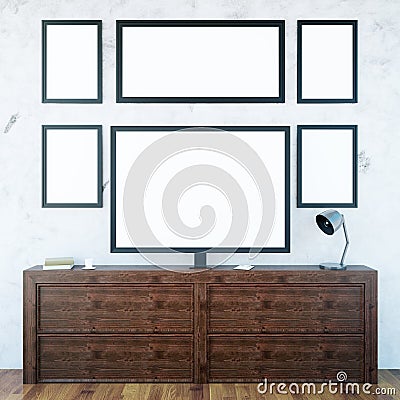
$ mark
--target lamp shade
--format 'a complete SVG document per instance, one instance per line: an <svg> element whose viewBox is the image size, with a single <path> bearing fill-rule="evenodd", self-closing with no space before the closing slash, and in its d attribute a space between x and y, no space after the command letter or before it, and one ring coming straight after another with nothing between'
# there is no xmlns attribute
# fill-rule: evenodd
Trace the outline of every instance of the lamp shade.
<svg viewBox="0 0 400 400"><path fill-rule="evenodd" d="M321 213L316 216L316 222L318 226L324 233L328 235L332 235L340 228L343 223L344 219L342 214L335 210L328 210Z"/></svg>

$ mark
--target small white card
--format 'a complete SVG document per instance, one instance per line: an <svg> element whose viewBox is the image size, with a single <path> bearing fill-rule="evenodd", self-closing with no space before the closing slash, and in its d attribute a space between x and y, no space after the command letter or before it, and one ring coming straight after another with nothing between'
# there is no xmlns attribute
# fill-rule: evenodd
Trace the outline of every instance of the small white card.
<svg viewBox="0 0 400 400"><path fill-rule="evenodd" d="M243 270L248 271L254 268L254 265L245 264L243 265L239 265L233 268L236 270Z"/></svg>
<svg viewBox="0 0 400 400"><path fill-rule="evenodd" d="M93 270L97 268L94 266L93 265L93 258L86 258L85 261L85 267L81 268L84 270Z"/></svg>

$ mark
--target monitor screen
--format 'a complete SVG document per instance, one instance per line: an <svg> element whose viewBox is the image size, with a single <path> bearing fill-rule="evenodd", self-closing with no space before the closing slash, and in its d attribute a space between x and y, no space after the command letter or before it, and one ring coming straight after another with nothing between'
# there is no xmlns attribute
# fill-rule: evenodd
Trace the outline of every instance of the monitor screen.
<svg viewBox="0 0 400 400"><path fill-rule="evenodd" d="M221 252L289 252L290 225L289 182L289 127L239 127L159 127L125 127L111 127L111 184L112 196L111 219L111 252L194 252L198 251Z"/></svg>

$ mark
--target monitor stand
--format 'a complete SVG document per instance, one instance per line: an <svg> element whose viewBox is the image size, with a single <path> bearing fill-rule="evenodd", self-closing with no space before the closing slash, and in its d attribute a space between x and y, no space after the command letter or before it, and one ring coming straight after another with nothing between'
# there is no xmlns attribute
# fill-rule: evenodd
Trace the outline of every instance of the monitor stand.
<svg viewBox="0 0 400 400"><path fill-rule="evenodd" d="M207 264L207 253L205 252L197 252L195 253L194 254L194 265L189 268L191 269L208 269Z"/></svg>

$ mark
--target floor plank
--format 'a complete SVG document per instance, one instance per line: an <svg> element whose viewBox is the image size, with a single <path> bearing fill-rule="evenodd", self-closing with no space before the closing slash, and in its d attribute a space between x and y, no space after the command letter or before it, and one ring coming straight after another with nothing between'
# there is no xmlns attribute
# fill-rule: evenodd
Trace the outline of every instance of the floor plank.
<svg viewBox="0 0 400 400"><path fill-rule="evenodd" d="M21 383L22 376L20 370L1 370L0 377L0 399L5 398L11 394L18 393L22 386L22 381Z"/></svg>
<svg viewBox="0 0 400 400"><path fill-rule="evenodd" d="M393 400L400 400L400 370L379 370L379 384L372 387L370 391L375 392L377 387L382 388L395 388L396 394L373 394L369 395L362 393L358 395L332 394L327 391L323 394L279 394L275 393L259 394L255 383L221 384L198 385L192 384L107 384L103 383L51 384L22 385L22 370L0 370L0 400L267 400ZM320 385L316 385L318 390Z"/></svg>

